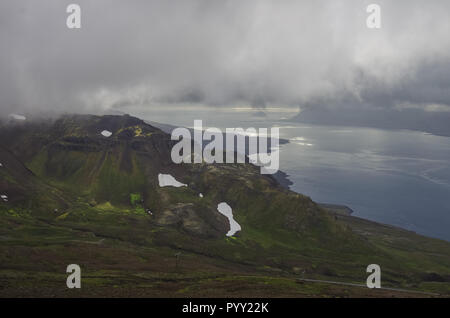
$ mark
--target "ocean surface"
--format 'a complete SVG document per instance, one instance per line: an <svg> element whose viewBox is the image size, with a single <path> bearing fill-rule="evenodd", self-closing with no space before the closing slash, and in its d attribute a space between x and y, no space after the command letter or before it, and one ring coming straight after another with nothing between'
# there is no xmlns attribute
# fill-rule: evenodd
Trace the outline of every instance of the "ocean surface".
<svg viewBox="0 0 450 318"><path fill-rule="evenodd" d="M293 182L291 189L309 196L316 202L348 205L354 212L353 215L383 223L394 225L428 236L450 241L450 138L414 131L388 130L354 127L308 125L289 122L285 120L295 114L287 112L267 111L266 115L250 110L221 110L204 108L188 110L182 109L151 110L137 107L123 110L142 119L178 126L192 127L195 119L202 119L204 127L231 128L266 127L280 127L280 138L290 139L290 144L280 145L280 169L289 175L289 179Z"/></svg>

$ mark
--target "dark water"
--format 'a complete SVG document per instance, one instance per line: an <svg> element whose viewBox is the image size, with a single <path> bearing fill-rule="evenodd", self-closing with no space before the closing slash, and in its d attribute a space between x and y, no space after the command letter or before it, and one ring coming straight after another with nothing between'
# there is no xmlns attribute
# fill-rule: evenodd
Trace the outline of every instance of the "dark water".
<svg viewBox="0 0 450 318"><path fill-rule="evenodd" d="M288 123L279 119L293 114L269 113L267 117L256 118L248 112L226 112L214 110L152 111L135 109L126 111L145 119L181 126L193 126L193 119L202 119L205 126L222 128L246 127L280 127L280 137L290 139L290 144L280 146L280 169L287 173L293 184L291 189L309 196L318 202L345 204L354 210L354 215L380 222L398 226L429 236L444 239L450 241L450 138L437 136L411 131L393 131L365 128L319 126Z"/></svg>
<svg viewBox="0 0 450 318"><path fill-rule="evenodd" d="M309 126L282 129L286 135L305 138L301 141L291 140L291 144L283 146L281 153L281 166L293 182L292 190L310 195L314 201L343 204L347 205L355 211L354 215L369 219L402 227L429 236L450 240L450 138L423 134L419 132L401 131L384 131L375 129Z"/></svg>

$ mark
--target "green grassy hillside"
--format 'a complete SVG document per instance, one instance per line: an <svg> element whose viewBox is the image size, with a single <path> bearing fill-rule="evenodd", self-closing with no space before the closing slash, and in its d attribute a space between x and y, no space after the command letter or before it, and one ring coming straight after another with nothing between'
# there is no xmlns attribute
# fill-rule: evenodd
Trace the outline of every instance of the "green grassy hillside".
<svg viewBox="0 0 450 318"><path fill-rule="evenodd" d="M325 210L305 196L284 189L272 177L259 174L259 168L249 164L188 164L174 165L170 159L171 141L170 136L136 118L128 116L94 116L70 115L59 119L5 126L0 129L0 192L8 195L8 202L0 202L0 296L154 296L178 297L199 296L320 296L425 296L450 294L450 243L424 237L396 228ZM407 289L412 292L393 290L373 290L363 287L304 281L310 279L348 283L365 284L367 264L378 263L382 270L382 286ZM65 284L67 264L79 264L82 269L82 289L69 291ZM243 229L234 236L228 238L229 221L216 210L219 202L227 202L233 209L233 216ZM158 173L169 173L188 187L159 187ZM100 134L104 129L113 133L110 138Z"/></svg>

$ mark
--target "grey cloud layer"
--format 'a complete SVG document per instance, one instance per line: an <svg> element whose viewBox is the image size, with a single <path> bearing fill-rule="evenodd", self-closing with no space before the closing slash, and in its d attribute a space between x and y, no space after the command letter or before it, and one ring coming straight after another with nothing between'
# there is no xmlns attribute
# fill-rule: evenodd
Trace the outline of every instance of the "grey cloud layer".
<svg viewBox="0 0 450 318"><path fill-rule="evenodd" d="M65 27L67 1L19 1L7 0L0 3L0 107L4 113L22 108L29 109L96 111L111 107L131 104L154 105L169 105L180 102L224 106L246 103L260 108L270 104L287 106L360 104L370 107L393 107L398 104L450 104L450 1L367 1L331 0L305 1L225 0L121 1L117 0L75 1L82 7L82 30L70 30ZM370 30L365 27L366 5L373 2L380 3L382 10L382 30Z"/></svg>

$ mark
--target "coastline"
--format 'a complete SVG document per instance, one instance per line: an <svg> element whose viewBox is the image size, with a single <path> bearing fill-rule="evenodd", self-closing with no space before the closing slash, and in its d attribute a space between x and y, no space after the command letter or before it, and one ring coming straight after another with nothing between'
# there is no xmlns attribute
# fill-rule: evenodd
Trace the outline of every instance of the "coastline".
<svg viewBox="0 0 450 318"><path fill-rule="evenodd" d="M322 203L316 202L318 205L329 212L339 215L343 215L350 216L354 211L349 207L345 205L336 204L330 203ZM284 188L290 190L293 183L289 178L289 175L281 170L279 170L271 176ZM147 123L160 129L169 134L177 127L169 124L162 123L146 120ZM289 140L285 139L280 139L280 146L289 143Z"/></svg>
<svg viewBox="0 0 450 318"><path fill-rule="evenodd" d="M330 203L322 203L316 202L318 205L329 212L339 215L349 216L352 215L354 211L349 207L345 205L336 204ZM280 170L271 176L284 188L293 191L290 187L293 183L289 178L288 174Z"/></svg>

